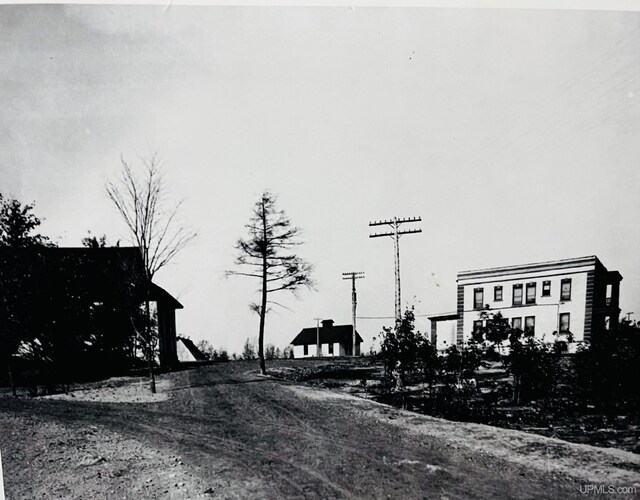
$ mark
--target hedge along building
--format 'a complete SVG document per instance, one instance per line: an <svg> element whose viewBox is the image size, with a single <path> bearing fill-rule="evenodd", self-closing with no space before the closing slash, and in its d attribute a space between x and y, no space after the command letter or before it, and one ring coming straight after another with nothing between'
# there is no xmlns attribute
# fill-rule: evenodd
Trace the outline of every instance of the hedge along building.
<svg viewBox="0 0 640 500"><path fill-rule="evenodd" d="M430 317L432 326L432 339L442 342L462 344L469 340L475 328L481 326L480 311L487 307L491 313L499 313L508 320L511 326L533 334L540 339L553 342L553 332L572 335L575 342L589 341L593 331L612 328L619 321L619 288L622 277L618 271L610 271L594 256L459 272L457 278L457 313ZM451 330L452 322L456 325L454 339ZM437 338L441 331L445 338Z"/></svg>

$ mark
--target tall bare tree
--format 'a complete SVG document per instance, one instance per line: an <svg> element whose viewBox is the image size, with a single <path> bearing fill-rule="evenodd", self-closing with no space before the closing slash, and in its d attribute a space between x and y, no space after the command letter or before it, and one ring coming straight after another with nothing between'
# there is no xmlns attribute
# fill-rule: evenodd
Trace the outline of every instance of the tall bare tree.
<svg viewBox="0 0 640 500"><path fill-rule="evenodd" d="M157 153L153 153L150 157L141 159L141 173L137 174L128 162L121 158L122 169L118 178L105 184L106 191L128 228L133 241L140 250L144 269L145 307L145 331L143 337L148 364L152 393L156 392L153 368L157 339L157 335L153 332L149 298L153 279L156 273L167 264L196 237L197 233L179 222L177 218L182 202L170 203L166 197L160 159Z"/></svg>
<svg viewBox="0 0 640 500"><path fill-rule="evenodd" d="M315 285L311 277L312 266L290 251L301 244L299 240L300 229L292 225L285 213L276 206L276 197L266 190L255 205L249 223L245 226L249 232L245 239L239 239L235 246L239 253L235 262L243 271L227 271L227 275L251 277L259 280L260 304L250 304L251 309L258 313L260 320L259 327L258 350L261 373L266 374L264 350L264 342L265 320L269 304L281 305L268 299L269 294L280 291L288 291L294 294L302 287L310 288Z"/></svg>

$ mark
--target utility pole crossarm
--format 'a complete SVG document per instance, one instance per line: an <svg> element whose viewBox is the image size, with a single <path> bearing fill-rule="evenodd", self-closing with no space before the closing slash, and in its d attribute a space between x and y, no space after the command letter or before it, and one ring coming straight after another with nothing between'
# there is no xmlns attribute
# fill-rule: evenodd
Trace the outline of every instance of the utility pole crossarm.
<svg viewBox="0 0 640 500"><path fill-rule="evenodd" d="M357 279L364 278L364 272L349 272L347 273L342 273L343 277L343 280L350 280L354 278Z"/></svg>
<svg viewBox="0 0 640 500"><path fill-rule="evenodd" d="M369 222L369 226L388 225L392 225L397 222L397 223L414 222L421 222L421 217L410 217L408 218L393 218L395 219L377 221Z"/></svg>
<svg viewBox="0 0 640 500"><path fill-rule="evenodd" d="M404 230L400 231L400 229L397 234L399 235L416 233L420 233L423 231L420 229L407 229L409 230ZM386 236L395 236L395 232L390 232L386 233L375 233L368 236L371 238Z"/></svg>

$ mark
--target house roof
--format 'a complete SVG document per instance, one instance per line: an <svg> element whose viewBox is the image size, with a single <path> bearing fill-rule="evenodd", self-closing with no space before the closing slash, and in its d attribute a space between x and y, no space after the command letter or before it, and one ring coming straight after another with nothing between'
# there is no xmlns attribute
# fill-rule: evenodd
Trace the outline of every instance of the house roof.
<svg viewBox="0 0 640 500"><path fill-rule="evenodd" d="M163 302L172 308L177 309L183 309L184 307L181 303L164 289L157 285L152 283L150 295L150 300L159 302Z"/></svg>
<svg viewBox="0 0 640 500"><path fill-rule="evenodd" d="M31 285L51 290L51 293L83 293L95 300L107 300L123 292L125 285L133 292L139 298L143 288L144 267L138 247L111 247L97 248L75 247L53 247L35 246L23 248L0 247L0 282L7 286L18 278L22 281L28 280ZM171 307L182 308L183 306L165 290L153 283L149 298L158 302L162 301Z"/></svg>
<svg viewBox="0 0 640 500"><path fill-rule="evenodd" d="M331 326L324 326L320 327L320 344L339 343L343 344L352 342L352 335L353 329L352 325L335 325ZM293 345L315 345L317 342L317 327L312 327L310 328L305 328L295 337L291 343ZM362 338L356 330L357 343L363 342Z"/></svg>

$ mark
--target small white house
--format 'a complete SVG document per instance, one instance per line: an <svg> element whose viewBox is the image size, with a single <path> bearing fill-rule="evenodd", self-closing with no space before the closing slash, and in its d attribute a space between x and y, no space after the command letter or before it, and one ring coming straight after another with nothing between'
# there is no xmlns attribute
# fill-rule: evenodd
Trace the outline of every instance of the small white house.
<svg viewBox="0 0 640 500"><path fill-rule="evenodd" d="M335 325L333 320L322 320L322 327L316 327L304 328L291 342L295 358L314 357L351 356L353 349L353 325ZM356 330L356 356L360 355L362 339ZM318 340L320 344L320 353L318 353Z"/></svg>

